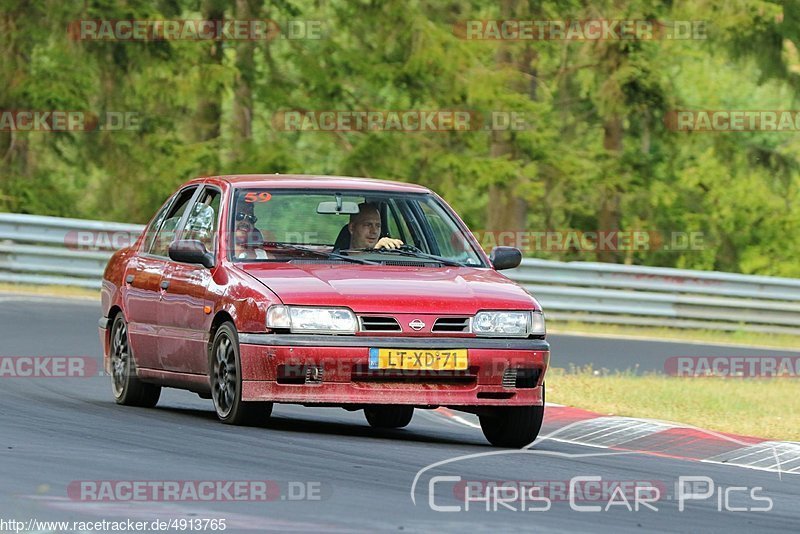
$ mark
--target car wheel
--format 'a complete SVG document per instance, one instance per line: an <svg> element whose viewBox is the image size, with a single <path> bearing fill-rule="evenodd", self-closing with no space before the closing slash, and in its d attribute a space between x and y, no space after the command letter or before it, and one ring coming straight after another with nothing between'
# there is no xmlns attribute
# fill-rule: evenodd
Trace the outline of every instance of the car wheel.
<svg viewBox="0 0 800 534"><path fill-rule="evenodd" d="M114 320L111 333L110 356L112 383L112 391L117 404L144 407L154 407L158 402L161 391L161 386L145 383L139 380L136 374L136 368L133 354L130 347L127 323L120 312Z"/></svg>
<svg viewBox="0 0 800 534"><path fill-rule="evenodd" d="M408 425L412 419L414 412L414 406L387 406L380 405L376 406L371 406L364 408L365 417L370 425L376 428L402 428Z"/></svg>
<svg viewBox="0 0 800 534"><path fill-rule="evenodd" d="M220 325L215 334L210 356L209 372L212 391L212 397L216 413L221 422L228 424L241 425L255 424L267 419L271 415L273 404L269 402L246 402L242 400L242 380L238 336L234 327L230 322Z"/></svg>
<svg viewBox="0 0 800 534"><path fill-rule="evenodd" d="M480 416L480 424L484 435L491 444L498 447L520 448L530 444L535 440L539 433L543 422L544 412L544 385L542 385L542 394L543 406L504 407L495 409L492 413Z"/></svg>

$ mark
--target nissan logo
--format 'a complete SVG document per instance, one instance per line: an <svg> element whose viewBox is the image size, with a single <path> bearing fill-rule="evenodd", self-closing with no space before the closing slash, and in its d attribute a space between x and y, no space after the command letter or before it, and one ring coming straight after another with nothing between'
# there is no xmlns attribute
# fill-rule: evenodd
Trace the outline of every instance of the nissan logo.
<svg viewBox="0 0 800 534"><path fill-rule="evenodd" d="M408 326L412 328L413 330L418 331L425 327L426 325L424 322L419 319L415 319L408 323Z"/></svg>

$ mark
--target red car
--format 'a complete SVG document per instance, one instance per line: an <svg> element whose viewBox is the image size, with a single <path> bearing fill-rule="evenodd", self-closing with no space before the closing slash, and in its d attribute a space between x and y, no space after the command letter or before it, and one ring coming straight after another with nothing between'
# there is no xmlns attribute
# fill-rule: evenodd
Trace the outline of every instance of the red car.
<svg viewBox="0 0 800 534"><path fill-rule="evenodd" d="M114 253L103 276L100 337L117 404L154 407L164 386L189 390L212 400L218 417L223 423L246 424L267 418L275 402L363 410L372 427L399 428L408 425L415 409L449 408L477 414L487 440L498 446L520 447L534 441L542 423L545 396L543 380L550 358L541 306L525 290L496 271L520 264L520 250L498 246L488 258L463 222L441 198L423 186L361 178L290 175L245 175L201 178L186 183L166 201L134 245Z"/></svg>

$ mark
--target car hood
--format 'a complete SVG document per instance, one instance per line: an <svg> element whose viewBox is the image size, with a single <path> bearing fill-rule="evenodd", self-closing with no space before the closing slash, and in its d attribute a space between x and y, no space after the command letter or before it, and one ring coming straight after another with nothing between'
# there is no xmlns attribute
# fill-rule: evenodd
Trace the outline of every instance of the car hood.
<svg viewBox="0 0 800 534"><path fill-rule="evenodd" d="M520 286L492 269L467 267L422 267L343 265L324 264L251 263L238 265L274 292L285 304L317 306L346 306L358 313L424 313L473 314L482 309L521 309L540 308L537 302Z"/></svg>

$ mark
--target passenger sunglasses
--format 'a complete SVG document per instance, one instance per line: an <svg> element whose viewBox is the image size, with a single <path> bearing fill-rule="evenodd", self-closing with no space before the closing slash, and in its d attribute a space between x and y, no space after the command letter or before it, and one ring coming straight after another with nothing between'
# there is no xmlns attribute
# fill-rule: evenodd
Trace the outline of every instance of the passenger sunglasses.
<svg viewBox="0 0 800 534"><path fill-rule="evenodd" d="M251 222L249 223L254 224L258 221L257 216L240 212L236 214L236 220L237 222L245 220L246 221Z"/></svg>

